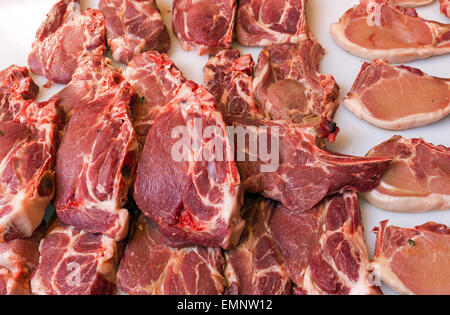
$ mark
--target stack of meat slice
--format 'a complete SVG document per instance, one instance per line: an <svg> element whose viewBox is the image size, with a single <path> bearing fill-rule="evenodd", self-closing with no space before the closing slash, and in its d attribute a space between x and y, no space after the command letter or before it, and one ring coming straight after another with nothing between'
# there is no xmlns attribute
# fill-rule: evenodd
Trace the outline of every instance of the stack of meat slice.
<svg viewBox="0 0 450 315"><path fill-rule="evenodd" d="M370 60L383 58L394 63L408 62L414 60L450 53L450 24L442 24L437 22L425 20L419 17L414 9L404 9L392 6L384 0L362 0L359 4L347 11L338 23L332 24L330 31L333 38L342 48L353 54Z"/></svg>
<svg viewBox="0 0 450 315"><path fill-rule="evenodd" d="M142 145L145 144L146 137L156 118L164 106L170 102L174 96L179 86L186 81L183 75L169 58L166 54L160 54L154 51L149 51L134 57L127 67L126 77L140 98L134 103L131 109L132 113L133 123L140 141Z"/></svg>
<svg viewBox="0 0 450 315"><path fill-rule="evenodd" d="M268 46L273 44L288 43L294 43L308 36L308 28L306 18L306 0L240 0L236 28L237 39L242 45L249 46Z"/></svg>
<svg viewBox="0 0 450 315"><path fill-rule="evenodd" d="M170 47L170 38L167 30L162 20L159 8L154 0L100 0L99 4L99 8L105 17L108 45L111 49L113 58L126 64L135 56L145 51L150 51L167 52Z"/></svg>
<svg viewBox="0 0 450 315"><path fill-rule="evenodd" d="M443 79L430 76L415 68L404 66L395 66L384 60L376 60L369 63L364 63L358 76L347 98L343 100L344 105L357 116L379 127L391 130L402 130L425 125L441 119L450 113L450 79Z"/></svg>
<svg viewBox="0 0 450 315"><path fill-rule="evenodd" d="M389 167L383 175L379 186L363 195L368 202L381 209L398 212L423 212L435 210L450 209L450 148L442 146L435 146L420 139L405 139L400 136L394 136L393 138L379 145L370 151L367 156L372 157L391 157L393 160Z"/></svg>
<svg viewBox="0 0 450 315"><path fill-rule="evenodd" d="M42 241L39 248L40 253L39 264L35 270L31 282L31 289L33 294L48 295L77 295L116 294L116 275L119 261L123 252L123 243L116 243L113 239L101 234L92 234L62 223L57 218L50 225L45 237Z"/></svg>
<svg viewBox="0 0 450 315"><path fill-rule="evenodd" d="M82 12L80 8L80 0L61 0L53 6L46 19L41 25L36 34L36 38L27 62L32 72L43 75L49 80L57 83L61 83L65 84L69 82L81 59L85 56L91 54L104 54L106 50L105 39L105 20L103 15L99 10L88 9Z"/></svg>
<svg viewBox="0 0 450 315"><path fill-rule="evenodd" d="M225 48L231 48L233 36L233 31L236 9L236 0L173 0L172 28L180 43L182 48L187 51L196 50L199 55L210 54L214 54Z"/></svg>
<svg viewBox="0 0 450 315"><path fill-rule="evenodd" d="M240 178L232 154L232 149L221 113L217 110L213 95L202 86L198 86L191 80L180 86L175 97L160 113L149 133L138 167L134 195L137 205L144 213L158 224L164 236L174 245L198 245L228 248L237 242L242 231L244 224L239 215L241 200Z"/></svg>
<svg viewBox="0 0 450 315"><path fill-rule="evenodd" d="M132 123L129 106L134 96L134 91L117 70L111 67L105 57L98 55L91 55L82 60L71 82L55 97L61 100L62 107L69 117L57 155L56 170L57 193L54 203L58 216L63 222L92 233L102 233L119 241L126 237L128 230L129 212L122 208L126 201L129 187L133 181L140 148Z"/></svg>
<svg viewBox="0 0 450 315"><path fill-rule="evenodd" d="M44 233L44 225L42 225L37 229L36 229L32 236L28 238L17 239L10 241L0 242L0 295L25 295L31 293L30 286L30 280L33 270L37 266L39 259L39 250L38 252L39 243Z"/></svg>
<svg viewBox="0 0 450 315"><path fill-rule="evenodd" d="M393 289L402 294L435 295L446 295L450 294L450 268L448 268L450 261L450 228L445 225L430 222L414 228L402 228L394 226L388 226L388 221L383 221L380 228L376 228L377 236L377 241L375 258L371 265L374 270L374 274L381 279Z"/></svg>
<svg viewBox="0 0 450 315"><path fill-rule="evenodd" d="M224 289L224 279L223 275L224 261L222 253L219 248L191 247L177 249L167 246L158 226L152 221L141 214L135 220L128 245L118 271L118 286L125 294L140 295L144 294L155 295L178 295L182 294L205 295L223 294Z"/></svg>
<svg viewBox="0 0 450 315"><path fill-rule="evenodd" d="M38 88L28 76L28 69L20 67L12 66L0 72L0 240L10 240L20 237L30 237L41 222L47 205L52 200L54 193L54 163L58 138L57 134L59 119L54 101L38 103L34 101L38 92Z"/></svg>

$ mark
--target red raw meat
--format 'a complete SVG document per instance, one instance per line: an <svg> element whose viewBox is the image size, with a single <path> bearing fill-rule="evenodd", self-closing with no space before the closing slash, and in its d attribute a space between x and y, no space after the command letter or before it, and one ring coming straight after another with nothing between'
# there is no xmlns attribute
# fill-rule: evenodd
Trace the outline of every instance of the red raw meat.
<svg viewBox="0 0 450 315"><path fill-rule="evenodd" d="M145 51L150 51L167 52L170 47L170 38L167 29L163 23L160 11L155 0L100 0L99 5L99 9L105 15L108 45L111 49L113 58L126 64L135 56Z"/></svg>
<svg viewBox="0 0 450 315"><path fill-rule="evenodd" d="M333 76L319 74L319 63L324 51L320 44L313 40L306 39L294 44L284 44L274 45L264 48L260 54L255 73L254 83L255 97L265 112L269 114L272 119L291 119L297 123L310 121L318 116L320 121L324 119L332 121L338 106L339 88Z"/></svg>
<svg viewBox="0 0 450 315"><path fill-rule="evenodd" d="M347 98L343 100L344 105L357 116L379 127L391 130L403 130L426 125L441 119L450 113L450 79L443 79L429 76L418 69L405 66L395 66L384 60L376 60L369 63L364 63L360 72Z"/></svg>
<svg viewBox="0 0 450 315"><path fill-rule="evenodd" d="M409 62L418 59L450 53L450 24L442 24L437 22L425 20L419 17L414 9L404 9L392 7L384 0L362 0L358 5L346 12L339 22L331 25L330 31L333 38L342 48L355 55L370 60L383 58L393 63Z"/></svg>
<svg viewBox="0 0 450 315"><path fill-rule="evenodd" d="M226 251L225 254L227 265L225 272L228 284L227 293L235 295L283 295L291 293L291 283L286 270L280 250L273 240L269 228L270 221L272 218L276 203L262 197L248 196L241 211L246 221L246 226L237 247Z"/></svg>
<svg viewBox="0 0 450 315"><path fill-rule="evenodd" d="M369 261L363 235L363 230L357 195L353 193L348 193L344 195L337 195L325 200L309 211L302 214L292 212L280 205L276 209L270 224L272 236L281 249L289 276L297 286L294 290L296 294L317 295L327 294L336 295L355 295L381 294L380 289L370 283L370 277L368 269Z"/></svg>
<svg viewBox="0 0 450 315"><path fill-rule="evenodd" d="M27 295L31 293L30 286L30 280L32 272L37 265L39 260L39 250L38 252L39 243L44 234L45 228L42 224L33 234L30 238L17 239L5 242L0 242L0 295Z"/></svg>
<svg viewBox="0 0 450 315"><path fill-rule="evenodd" d="M430 222L412 229L393 226L387 226L388 221L383 221L380 228L376 228L377 240L375 258L371 265L374 270L375 275L379 277L390 287L399 293L405 294L432 295L450 295L450 267L450 228L442 224Z"/></svg>
<svg viewBox="0 0 450 315"><path fill-rule="evenodd" d="M393 138L377 146L368 153L367 157L389 157L393 159L391 165L382 175L380 185L371 191L363 194L364 198L370 203L379 208L396 212L421 212L450 209L450 148L442 146L435 146L420 139L405 139L400 136L394 136Z"/></svg>
<svg viewBox="0 0 450 315"><path fill-rule="evenodd" d="M442 13L443 14L448 17L450 18L450 1L448 0L440 0L440 9Z"/></svg>
<svg viewBox="0 0 450 315"><path fill-rule="evenodd" d="M225 48L231 48L233 35L233 31L236 9L236 0L173 0L173 6L172 25L174 33L180 42L182 48L187 51L196 50L199 55L210 54L214 54Z"/></svg>
<svg viewBox="0 0 450 315"><path fill-rule="evenodd" d="M426 5L431 3L435 0L388 0L389 3L394 6L409 7L416 7Z"/></svg>
<svg viewBox="0 0 450 315"><path fill-rule="evenodd" d="M164 106L172 100L178 87L186 81L183 75L177 68L167 55L152 51L150 51L136 56L128 65L126 78L133 87L140 98L131 108L134 126L139 137L141 144L145 143L146 137L157 116Z"/></svg>
<svg viewBox="0 0 450 315"><path fill-rule="evenodd" d="M308 37L308 28L306 18L306 0L240 0L237 18L237 24L236 29L237 39L242 45L249 46L268 46L273 44L290 43L294 43L304 38Z"/></svg>
<svg viewBox="0 0 450 315"><path fill-rule="evenodd" d="M47 205L53 198L55 188L54 181L54 163L58 138L57 132L60 120L56 108L56 102L52 101L39 103L34 101L39 89L28 76L28 69L20 67L12 66L0 72L0 240L10 240L20 237L30 237L41 222Z"/></svg>
<svg viewBox="0 0 450 315"><path fill-rule="evenodd" d="M123 249L123 245L102 234L94 234L83 231L55 220L50 226L45 238L41 242L39 248L40 254L39 263L34 272L31 281L31 289L33 294L44 295L112 295L116 293L116 273Z"/></svg>
<svg viewBox="0 0 450 315"><path fill-rule="evenodd" d="M104 54L106 50L105 39L105 23L103 14L99 10L88 9L82 12L80 8L80 0L62 0L55 4L38 30L28 60L29 67L33 73L44 75L49 80L58 83L65 84L69 82L81 59L88 54Z"/></svg>
<svg viewBox="0 0 450 315"><path fill-rule="evenodd" d="M56 169L57 194L54 203L58 216L63 222L92 233L103 233L119 241L127 235L129 216L128 211L122 208L127 200L128 189L133 181L140 150L140 146L133 127L129 107L134 95L132 87L124 80L119 71L109 66L106 58L102 56L90 56L83 60L71 83L55 97L61 99L63 109L69 113L70 119L65 128L63 138L57 154Z"/></svg>
<svg viewBox="0 0 450 315"><path fill-rule="evenodd" d="M241 126L246 128L250 138L258 139L258 143L267 144L268 151L279 149L279 154L267 152L260 153L256 161L252 161L249 156L250 148L246 137L246 145L237 148L239 171L244 189L252 193L260 193L266 197L282 202L284 206L295 212L303 212L309 210L328 195L347 191L362 192L369 191L378 185L382 172L391 163L389 158L363 158L343 155L327 151L316 143L320 141L315 127L303 126L286 121L274 121L247 119L235 117L229 117L234 126ZM257 129L249 127L267 128L267 139L260 138L263 133L258 133ZM263 159L264 153L271 155ZM239 158L239 154L245 156L245 158Z"/></svg>
<svg viewBox="0 0 450 315"><path fill-rule="evenodd" d="M219 110L225 115L247 115L255 117L262 117L262 111L256 103L253 94L253 74L254 62L251 55L247 55L241 56L239 50L231 49L227 49L219 53L214 57L210 58L204 69L204 82L206 87L214 96Z"/></svg>
<svg viewBox="0 0 450 315"><path fill-rule="evenodd" d="M244 226L244 222L240 217L241 193L239 175L232 154L232 149L221 114L216 108L214 98L203 86L199 87L191 80L181 85L176 96L159 115L150 131L138 166L134 194L137 205L144 213L158 224L162 232L172 245L180 246L193 245L228 248L237 242ZM177 135L173 133L176 127L181 128L189 134ZM179 146L181 140L186 140L188 148ZM205 134L212 128L216 129L209 135Z"/></svg>
<svg viewBox="0 0 450 315"><path fill-rule="evenodd" d="M224 290L224 283L223 270L224 260L220 249L216 248L192 247L177 249L167 246L156 224L141 214L134 222L132 235L120 265L117 277L118 286L124 293L134 295L213 295L222 294Z"/></svg>

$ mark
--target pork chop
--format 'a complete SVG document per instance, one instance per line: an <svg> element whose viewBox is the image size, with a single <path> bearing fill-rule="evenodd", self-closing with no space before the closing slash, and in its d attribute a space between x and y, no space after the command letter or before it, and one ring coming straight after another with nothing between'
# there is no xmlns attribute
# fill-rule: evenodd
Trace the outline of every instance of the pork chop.
<svg viewBox="0 0 450 315"><path fill-rule="evenodd" d="M117 274L118 288L126 294L135 295L215 295L223 293L225 281L223 276L224 258L219 248L191 247L177 249L167 246L157 226L154 222L140 214L134 222L131 236Z"/></svg>
<svg viewBox="0 0 450 315"><path fill-rule="evenodd" d="M445 225L429 222L423 225L412 228L402 228L394 226L387 226L389 221L383 221L380 228L376 228L377 238L375 258L371 264L375 274L381 278L389 287L401 294L434 295L446 295L450 294L450 267L450 229Z"/></svg>
<svg viewBox="0 0 450 315"><path fill-rule="evenodd" d="M362 0L359 4L347 11L339 22L331 25L330 32L335 42L347 51L357 56L370 60L383 58L393 63L409 62L415 60L450 53L450 24L443 24L433 21L424 20L418 16L416 10L411 8L407 9L396 8L390 5L384 0Z"/></svg>
<svg viewBox="0 0 450 315"><path fill-rule="evenodd" d="M363 194L364 198L370 203L379 208L396 212L422 212L445 209L450 209L450 149L443 146L435 146L420 139L405 139L400 136L394 136L393 138L377 146L368 153L367 157L389 157L393 159L392 163L383 174L379 185L371 191Z"/></svg>
<svg viewBox="0 0 450 315"><path fill-rule="evenodd" d="M364 63L358 76L354 83L352 88L347 97L343 101L344 105L357 116L378 127L391 130L403 130L426 125L441 119L450 113L450 79L443 79L430 76L418 69L405 66L395 66L384 60L376 60L369 63Z"/></svg>

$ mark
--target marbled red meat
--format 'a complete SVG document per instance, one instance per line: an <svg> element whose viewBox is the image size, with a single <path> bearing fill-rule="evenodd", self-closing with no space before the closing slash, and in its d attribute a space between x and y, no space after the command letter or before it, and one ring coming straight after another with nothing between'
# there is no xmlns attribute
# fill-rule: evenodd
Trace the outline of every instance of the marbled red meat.
<svg viewBox="0 0 450 315"><path fill-rule="evenodd" d="M119 289L126 294L137 295L214 295L223 293L225 281L223 276L224 260L219 248L189 247L178 249L169 247L166 243L157 226L154 222L140 214L135 220L128 245L118 271L117 279Z"/></svg>
<svg viewBox="0 0 450 315"><path fill-rule="evenodd" d="M236 9L236 0L174 0L173 5L172 26L174 33L180 42L183 49L187 51L196 50L199 55L210 54L214 54L222 49L231 48L233 36L233 31Z"/></svg>
<svg viewBox="0 0 450 315"><path fill-rule="evenodd" d="M65 84L69 82L81 59L85 56L91 54L104 54L106 50L105 31L105 22L103 14L99 11L90 8L84 11L80 10L80 0L61 0L55 4L47 15L46 19L41 25L36 34L36 38L33 44L31 53L29 54L28 63L30 68L33 73L44 75L49 80L58 83Z"/></svg>
<svg viewBox="0 0 450 315"><path fill-rule="evenodd" d="M239 214L241 199L240 179L232 153L232 149L222 116L216 108L214 97L203 86L199 87L192 80L181 85L174 99L163 109L150 131L138 166L134 194L138 208L157 223L165 237L175 246L196 245L227 248L238 242L244 223Z"/></svg>
<svg viewBox="0 0 450 315"><path fill-rule="evenodd" d="M276 209L270 224L270 229L275 242L279 245L289 275L293 282L298 286L294 288L295 293L311 295L321 294L342 295L354 294L358 295L377 294L381 293L379 288L370 283L370 277L368 268L369 262L363 235L361 216L357 195L353 192L342 195L337 195L326 199L309 211L301 214L292 212L280 205Z"/></svg>
<svg viewBox="0 0 450 315"><path fill-rule="evenodd" d="M236 31L237 39L242 45L249 46L268 46L273 44L288 43L294 43L309 36L306 18L306 0L240 0L238 10Z"/></svg>
<svg viewBox="0 0 450 315"><path fill-rule="evenodd" d="M170 47L170 38L167 29L163 23L160 11L155 0L100 0L99 5L100 11L104 14L106 22L106 30L108 45L111 49L113 58L126 64L135 56L145 51L157 51L162 53L168 51Z"/></svg>

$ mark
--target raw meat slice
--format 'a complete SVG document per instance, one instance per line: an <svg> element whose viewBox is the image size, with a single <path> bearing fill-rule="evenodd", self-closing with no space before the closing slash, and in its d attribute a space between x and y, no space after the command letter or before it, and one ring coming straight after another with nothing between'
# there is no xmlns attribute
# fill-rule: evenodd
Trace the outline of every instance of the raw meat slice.
<svg viewBox="0 0 450 315"><path fill-rule="evenodd" d="M306 8L306 0L240 0L238 9L236 31L237 39L242 45L249 46L268 46L273 44L288 43L294 43L304 38L308 37L308 29L305 10Z"/></svg>
<svg viewBox="0 0 450 315"><path fill-rule="evenodd" d="M160 54L156 52L150 51L137 56L128 64L126 78L140 97L138 101L131 107L133 122L141 144L145 143L146 137L157 116L164 106L172 100L178 87L186 81L183 75L169 58L166 54Z"/></svg>
<svg viewBox="0 0 450 315"><path fill-rule="evenodd" d="M52 101L39 103L34 101L39 89L28 76L28 69L12 66L0 72L0 229L0 241L7 240L12 240L19 237L30 237L42 220L46 207L53 197L54 193L54 161L58 135L59 119L56 109L56 103Z"/></svg>
<svg viewBox="0 0 450 315"><path fill-rule="evenodd" d="M144 213L158 224L163 234L173 246L199 245L203 246L228 248L237 243L245 223L239 216L241 201L240 179L233 157L232 148L221 114L215 107L214 97L203 86L199 87L191 80L181 85L175 97L162 111L150 131L138 166L134 194L137 205Z"/></svg>
<svg viewBox="0 0 450 315"><path fill-rule="evenodd" d="M393 63L400 63L450 53L450 24L443 24L433 21L425 20L419 17L414 9L404 9L392 7L383 0L362 0L358 5L346 12L339 22L331 25L330 31L334 41L347 51L357 56L370 60L383 58Z"/></svg>
<svg viewBox="0 0 450 315"><path fill-rule="evenodd" d="M325 51L320 44L313 40L306 39L294 44L285 44L273 45L265 48L261 51L255 72L254 89L256 99L265 111L274 119L290 119L298 123L308 121L317 117L324 118L332 122L338 106L339 88L333 76L319 74L319 61Z"/></svg>
<svg viewBox="0 0 450 315"><path fill-rule="evenodd" d="M376 60L369 63L364 63L358 76L347 98L343 100L344 105L357 116L376 126L391 130L403 130L426 125L441 119L450 113L450 79L441 79L424 74L421 70L405 66L394 66L384 60Z"/></svg>
<svg viewBox="0 0 450 315"><path fill-rule="evenodd" d="M81 67L92 65L94 71L85 73L86 79L76 77L56 98L62 99L63 108L70 113L70 119L65 128L61 144L57 153L56 168L56 177L57 193L54 202L58 217L65 223L92 233L103 233L119 241L127 235L129 216L128 211L122 208L127 200L128 189L133 181L140 150L140 146L133 128L129 105L134 95L133 89L123 78L118 71L107 65L106 61L98 60L103 56L94 56L82 61ZM80 87L85 87L84 93L80 95L76 94ZM78 106L71 109L70 106Z"/></svg>
<svg viewBox="0 0 450 315"><path fill-rule="evenodd" d="M363 230L357 195L353 193L348 193L344 195L339 195L326 199L314 208L302 214L290 212L280 204L276 209L270 224L270 228L274 239L280 248L290 277L297 286L294 290L296 294L317 295L327 294L336 295L356 295L381 294L380 289L372 284L368 268L369 262L363 235Z"/></svg>
<svg viewBox="0 0 450 315"><path fill-rule="evenodd" d="M106 50L105 39L105 24L104 17L100 11L91 9L81 12L80 5L80 0L61 0L55 4L38 30L28 60L29 67L33 73L44 75L49 80L58 83L67 84L71 79L72 75L76 69L81 58L88 54L104 54Z"/></svg>
<svg viewBox="0 0 450 315"><path fill-rule="evenodd" d="M405 139L399 136L394 137L374 148L368 153L368 157L390 157L393 161L382 176L379 186L369 192L363 194L364 198L373 205L379 208L396 212L422 212L445 209L450 209L450 149L443 146L435 146L420 139Z"/></svg>
<svg viewBox="0 0 450 315"><path fill-rule="evenodd" d="M254 62L251 55L247 55L241 56L240 51L233 49L227 49L219 53L214 57L210 58L204 69L204 82L206 87L214 96L219 110L225 115L249 115L255 117L262 117L262 111L255 102L253 94L253 74Z"/></svg>
<svg viewBox="0 0 450 315"><path fill-rule="evenodd" d="M172 25L174 33L180 42L182 48L187 51L196 50L199 55L210 54L214 54L225 48L231 48L233 35L233 31L236 9L236 0L173 0L173 6Z"/></svg>
<svg viewBox="0 0 450 315"><path fill-rule="evenodd" d="M343 155L327 151L317 144L317 133L315 128L302 126L286 121L272 121L247 119L232 117L233 125L244 127L249 136L245 138L245 145L237 145L237 161L243 187L250 193L260 193L266 197L282 202L285 207L296 212L308 211L328 195L346 191L362 192L371 190L378 185L382 172L391 163L389 158L363 158ZM256 153L251 150L248 139L255 139L255 143L260 143L257 159L252 159ZM260 148L267 146L266 150Z"/></svg>
<svg viewBox="0 0 450 315"><path fill-rule="evenodd" d="M388 221L383 221L380 228L376 228L377 240L375 258L371 265L374 270L375 275L379 276L387 285L396 291L403 294L434 295L450 295L450 267L450 228L444 225L430 222L412 229L393 226L387 226Z"/></svg>
<svg viewBox="0 0 450 315"><path fill-rule="evenodd" d="M219 248L191 247L179 249L171 248L165 244L164 239L155 223L141 214L137 218L133 225L133 233L128 244L117 275L118 286L124 293L134 295L215 295L223 293L225 280L223 276L224 258Z"/></svg>
<svg viewBox="0 0 450 315"><path fill-rule="evenodd" d="M388 1L392 6L411 7L416 7L426 5L431 3L435 0L388 0Z"/></svg>
<svg viewBox="0 0 450 315"><path fill-rule="evenodd" d="M56 219L50 226L45 238L41 242L39 249L40 254L39 263L34 272L31 281L31 289L33 294L44 295L112 295L116 293L116 273L123 249L123 245L104 235L89 233L64 224Z"/></svg>
<svg viewBox="0 0 450 315"><path fill-rule="evenodd" d="M145 51L150 51L167 52L170 47L170 38L167 29L162 20L161 14L155 0L100 0L99 5L99 9L105 16L108 45L111 49L113 58L126 64L135 56Z"/></svg>
<svg viewBox="0 0 450 315"><path fill-rule="evenodd" d="M450 18L450 1L448 0L440 0L440 9L442 13L443 14L448 17Z"/></svg>
<svg viewBox="0 0 450 315"><path fill-rule="evenodd" d="M30 286L30 281L31 275L39 260L39 250L38 252L39 243L44 234L45 228L42 224L33 234L30 238L17 239L6 242L0 242L0 295L27 295L31 293Z"/></svg>
<svg viewBox="0 0 450 315"><path fill-rule="evenodd" d="M227 293L235 295L283 295L291 293L291 282L289 278L279 249L273 240L269 228L269 223L272 218L276 203L262 197L248 196L241 211L246 221L246 227L242 235L238 246L225 252L225 255L227 264L225 273L228 284Z"/></svg>

